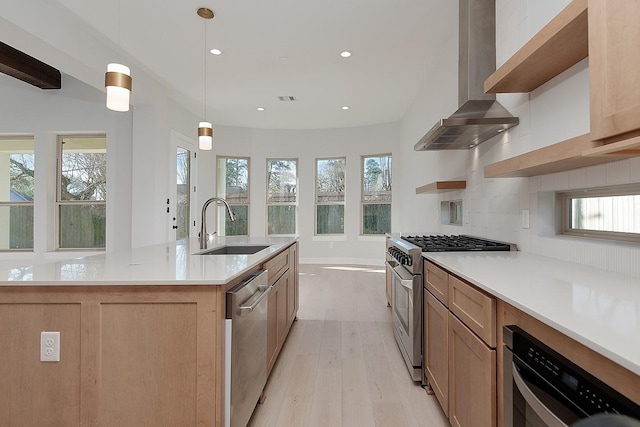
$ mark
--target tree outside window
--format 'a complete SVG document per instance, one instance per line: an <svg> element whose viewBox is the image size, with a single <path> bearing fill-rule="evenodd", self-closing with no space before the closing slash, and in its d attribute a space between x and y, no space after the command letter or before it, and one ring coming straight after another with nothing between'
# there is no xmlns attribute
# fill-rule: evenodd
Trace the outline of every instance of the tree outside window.
<svg viewBox="0 0 640 427"><path fill-rule="evenodd" d="M242 235L248 235L249 191L249 158L242 158L217 157L217 181L218 185L217 196L227 200L235 217L235 221L230 221L223 205L218 205L217 210L218 234L223 236Z"/></svg>
<svg viewBox="0 0 640 427"><path fill-rule="evenodd" d="M297 159L267 159L267 234L272 235L292 235L296 233L297 213Z"/></svg>
<svg viewBox="0 0 640 427"><path fill-rule="evenodd" d="M330 158L328 159L316 159L316 235L344 234L345 191L346 158Z"/></svg>
<svg viewBox="0 0 640 427"><path fill-rule="evenodd" d="M58 241L57 248L62 249L104 249L106 244L106 138L103 134L98 136L62 136L58 138L58 164L60 173L58 177L59 181L57 196L58 214Z"/></svg>
<svg viewBox="0 0 640 427"><path fill-rule="evenodd" d="M386 233L391 231L391 224L392 156L388 154L382 155L362 156L362 183L363 187L362 196L362 235L377 235Z"/></svg>
<svg viewBox="0 0 640 427"><path fill-rule="evenodd" d="M33 249L34 172L35 168L34 143L33 137L5 137L0 140L0 199L0 250L24 250Z"/></svg>

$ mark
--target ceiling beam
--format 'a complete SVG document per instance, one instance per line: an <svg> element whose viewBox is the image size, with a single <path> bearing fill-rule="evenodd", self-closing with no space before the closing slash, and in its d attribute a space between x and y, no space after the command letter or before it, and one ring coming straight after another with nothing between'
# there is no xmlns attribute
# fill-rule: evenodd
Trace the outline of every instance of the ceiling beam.
<svg viewBox="0 0 640 427"><path fill-rule="evenodd" d="M1 72L42 89L61 89L61 74L59 70L4 43L0 42L0 72Z"/></svg>

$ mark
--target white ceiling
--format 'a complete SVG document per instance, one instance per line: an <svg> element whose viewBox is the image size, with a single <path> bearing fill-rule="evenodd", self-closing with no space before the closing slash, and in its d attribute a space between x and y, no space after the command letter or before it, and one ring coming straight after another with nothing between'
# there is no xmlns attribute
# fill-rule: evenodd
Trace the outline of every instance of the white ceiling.
<svg viewBox="0 0 640 427"><path fill-rule="evenodd" d="M191 108L204 114L204 93L205 55L207 63L207 119L215 124L259 128L300 129L347 127L399 121L407 111L427 77L430 66L438 57L447 39L457 34L457 2L450 0L208 0L56 0L140 62L140 66L186 97ZM215 12L215 19L205 20L195 13L199 7L208 7ZM206 49L219 48L224 53L216 57L204 51L205 25L207 38ZM278 101L280 95L297 97L295 102ZM338 54L344 50L353 51L352 57L345 59ZM267 109L261 113L255 109L258 105ZM347 112L341 109L345 104L351 108Z"/></svg>

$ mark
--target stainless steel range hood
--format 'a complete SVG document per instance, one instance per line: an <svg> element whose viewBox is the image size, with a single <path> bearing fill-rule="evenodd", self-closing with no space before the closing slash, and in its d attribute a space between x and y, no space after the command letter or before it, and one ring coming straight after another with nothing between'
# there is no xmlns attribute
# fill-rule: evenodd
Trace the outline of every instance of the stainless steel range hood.
<svg viewBox="0 0 640 427"><path fill-rule="evenodd" d="M520 119L511 115L495 98L495 94L484 94L484 80L495 71L495 0L459 0L459 39L458 84L459 109L448 118L439 120L414 147L415 151L454 149L469 149L518 124Z"/></svg>

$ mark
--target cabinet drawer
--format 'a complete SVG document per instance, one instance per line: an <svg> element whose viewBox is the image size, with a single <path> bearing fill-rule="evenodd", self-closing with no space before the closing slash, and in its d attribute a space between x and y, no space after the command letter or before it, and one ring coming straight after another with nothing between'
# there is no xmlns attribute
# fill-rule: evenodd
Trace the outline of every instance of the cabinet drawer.
<svg viewBox="0 0 640 427"><path fill-rule="evenodd" d="M270 286L277 281L288 268L290 261L290 250L285 250L273 258L264 263L264 268L268 270L268 282Z"/></svg>
<svg viewBox="0 0 640 427"><path fill-rule="evenodd" d="M446 306L448 306L449 302L448 280L449 274L444 270L431 262L425 261L424 266L424 273L425 287L441 302Z"/></svg>
<svg viewBox="0 0 640 427"><path fill-rule="evenodd" d="M458 317L463 323L483 340L490 348L496 348L496 300L492 297L464 282L454 276L449 275L449 305L450 311Z"/></svg>

